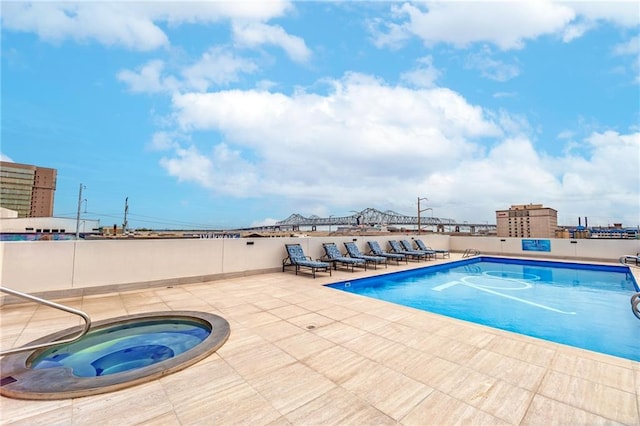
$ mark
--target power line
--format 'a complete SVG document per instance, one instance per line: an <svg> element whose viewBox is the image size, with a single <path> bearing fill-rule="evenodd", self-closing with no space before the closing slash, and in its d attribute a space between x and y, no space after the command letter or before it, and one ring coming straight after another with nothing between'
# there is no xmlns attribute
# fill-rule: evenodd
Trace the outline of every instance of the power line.
<svg viewBox="0 0 640 426"><path fill-rule="evenodd" d="M133 214L129 213L127 216L129 220L128 221L134 220L135 222L171 226L179 226L186 229L218 229L221 227L210 224L197 223L172 219L150 216ZM104 213L91 211L83 212L83 214L95 216L102 218L110 218L118 220L122 220L122 215L115 213ZM63 214L58 214L57 217L67 217L72 218L74 214L70 213Z"/></svg>

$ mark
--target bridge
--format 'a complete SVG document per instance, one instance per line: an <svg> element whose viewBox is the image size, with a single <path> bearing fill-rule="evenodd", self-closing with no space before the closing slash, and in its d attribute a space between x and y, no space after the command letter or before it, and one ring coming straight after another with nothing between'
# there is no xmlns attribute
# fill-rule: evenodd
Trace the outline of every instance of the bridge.
<svg viewBox="0 0 640 426"><path fill-rule="evenodd" d="M459 223L452 219L448 218L441 218L430 216L408 216L389 210L383 212L373 208L367 208L348 216L337 216L321 217L314 215L307 217L298 214L294 214L270 227L285 230L298 230L302 227L309 227L313 230L320 226L330 226L373 227L380 226L384 227L393 226L398 226L403 227L408 226L414 228L435 227L438 232L455 231L460 231L467 230L472 233L480 230L491 231L495 231L496 225L485 223L479 224Z"/></svg>

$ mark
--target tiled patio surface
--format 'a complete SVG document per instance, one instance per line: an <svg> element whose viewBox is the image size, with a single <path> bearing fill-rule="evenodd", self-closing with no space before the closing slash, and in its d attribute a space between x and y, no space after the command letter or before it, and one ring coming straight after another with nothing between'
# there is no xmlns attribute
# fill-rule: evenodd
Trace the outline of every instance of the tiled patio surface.
<svg viewBox="0 0 640 426"><path fill-rule="evenodd" d="M149 383L107 394L59 401L24 401L0 397L0 421L5 425L102 424L188 425L195 424L296 425L330 424L339 425L439 425L460 424L517 425L640 424L640 363L572 348L326 288L322 284L383 272L379 267L377 271L334 271L333 277L271 273L204 283L95 295L62 300L64 304L87 311L94 321L124 315L152 311L195 310L212 312L229 320L232 335L221 349L196 365ZM1 310L2 348L12 347L76 324L75 316L30 304L4 306ZM386 271L425 266L425 262L390 267Z"/></svg>

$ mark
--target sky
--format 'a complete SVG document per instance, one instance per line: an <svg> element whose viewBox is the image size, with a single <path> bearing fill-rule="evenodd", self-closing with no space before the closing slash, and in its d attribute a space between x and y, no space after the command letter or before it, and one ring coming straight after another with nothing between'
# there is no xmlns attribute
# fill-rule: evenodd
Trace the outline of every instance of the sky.
<svg viewBox="0 0 640 426"><path fill-rule="evenodd" d="M232 1L186 2L152 1L14 2L1 1L1 156L2 160L58 169L54 216L75 217L82 184L81 217L100 220L102 226L122 225L126 199L129 228L176 229L225 229L272 224L291 215L348 216L367 207L416 216L419 197L426 215L473 223L495 223L495 212L517 204L542 204L557 210L560 225L576 225L580 216L596 226L640 224L640 6L639 2L470 1Z"/></svg>

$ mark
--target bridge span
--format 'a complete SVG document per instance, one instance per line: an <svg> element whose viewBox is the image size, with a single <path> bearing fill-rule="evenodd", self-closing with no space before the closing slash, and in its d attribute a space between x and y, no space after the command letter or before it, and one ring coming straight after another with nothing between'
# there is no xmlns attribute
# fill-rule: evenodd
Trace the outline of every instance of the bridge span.
<svg viewBox="0 0 640 426"><path fill-rule="evenodd" d="M321 217L314 215L306 217L296 213L267 228L285 230L299 230L303 227L308 227L315 231L317 227L326 226L330 228L334 226L339 227L343 226L356 227L408 227L416 229L419 225L421 229L434 227L437 232L476 232L481 230L486 232L495 231L497 225L485 223L473 224L465 222L461 223L449 218L441 218L430 216L409 216L388 210L384 212L373 208L367 208L359 212L346 216L337 216Z"/></svg>

